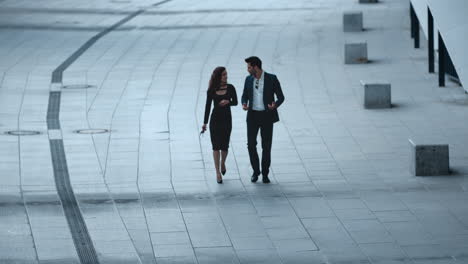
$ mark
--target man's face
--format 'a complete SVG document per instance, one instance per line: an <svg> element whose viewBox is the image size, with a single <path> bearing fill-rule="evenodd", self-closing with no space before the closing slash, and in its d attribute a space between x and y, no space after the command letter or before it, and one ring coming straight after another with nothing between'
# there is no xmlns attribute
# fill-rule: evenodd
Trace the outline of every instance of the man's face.
<svg viewBox="0 0 468 264"><path fill-rule="evenodd" d="M258 67L253 66L249 63L247 63L247 69L249 73L249 74L254 75L256 75L257 71L256 68Z"/></svg>

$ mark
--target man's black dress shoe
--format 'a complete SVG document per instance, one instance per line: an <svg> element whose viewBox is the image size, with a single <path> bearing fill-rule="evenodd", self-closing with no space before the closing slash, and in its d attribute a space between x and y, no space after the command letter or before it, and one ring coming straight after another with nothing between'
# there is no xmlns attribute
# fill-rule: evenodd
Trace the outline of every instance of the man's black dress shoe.
<svg viewBox="0 0 468 264"><path fill-rule="evenodd" d="M251 182L257 182L258 180L258 178L259 174L253 173L252 177L251 178Z"/></svg>
<svg viewBox="0 0 468 264"><path fill-rule="evenodd" d="M269 180L268 176L263 176L262 179L263 183L270 183L270 178Z"/></svg>

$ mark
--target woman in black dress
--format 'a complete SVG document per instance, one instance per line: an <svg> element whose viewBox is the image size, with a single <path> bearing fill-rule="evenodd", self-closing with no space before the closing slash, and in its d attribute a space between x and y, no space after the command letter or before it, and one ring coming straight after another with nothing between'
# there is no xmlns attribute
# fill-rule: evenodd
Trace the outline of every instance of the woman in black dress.
<svg viewBox="0 0 468 264"><path fill-rule="evenodd" d="M234 106L238 104L235 88L233 85L227 83L227 73L225 67L216 67L213 72L210 80L208 89L205 109L204 122L202 129L204 131L206 130L211 108L212 101L214 106L211 115L209 126L213 152L213 156L216 170L217 180L218 183L222 183L222 177L226 172L225 162L227 157L231 131L232 127L232 119L230 106Z"/></svg>

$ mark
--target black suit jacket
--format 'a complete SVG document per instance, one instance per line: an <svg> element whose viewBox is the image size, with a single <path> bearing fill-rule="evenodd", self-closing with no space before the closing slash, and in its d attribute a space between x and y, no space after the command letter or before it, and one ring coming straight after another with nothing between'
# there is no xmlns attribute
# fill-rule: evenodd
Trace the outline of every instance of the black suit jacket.
<svg viewBox="0 0 468 264"><path fill-rule="evenodd" d="M276 75L264 72L264 80L263 101L265 109L270 115L272 123L279 121L279 117L277 109L269 110L268 105L275 101L276 106L279 107L283 102L285 98L282 91L280 83ZM242 104L248 104L248 111L252 111L253 93L253 85L254 77L251 75L246 77L243 93L241 99ZM275 100L275 94L277 99Z"/></svg>

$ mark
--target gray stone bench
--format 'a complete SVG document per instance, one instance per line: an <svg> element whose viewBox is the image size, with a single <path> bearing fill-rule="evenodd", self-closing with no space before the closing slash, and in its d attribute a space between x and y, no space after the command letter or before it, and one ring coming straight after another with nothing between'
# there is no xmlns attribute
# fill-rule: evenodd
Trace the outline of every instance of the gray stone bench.
<svg viewBox="0 0 468 264"><path fill-rule="evenodd" d="M377 81L365 81L361 80L361 84L363 85L364 89L364 106L366 109L391 108L391 84L385 82Z"/></svg>
<svg viewBox="0 0 468 264"><path fill-rule="evenodd" d="M343 31L346 32L359 32L363 30L363 13L360 11L347 11L343 13Z"/></svg>
<svg viewBox="0 0 468 264"><path fill-rule="evenodd" d="M378 3L378 0L359 0L359 3Z"/></svg>
<svg viewBox="0 0 468 264"><path fill-rule="evenodd" d="M363 42L361 43L345 43L344 53L345 59L345 64L359 64L366 63L368 62L367 51L367 43Z"/></svg>
<svg viewBox="0 0 468 264"><path fill-rule="evenodd" d="M409 139L410 147L411 145L410 169L414 176L428 176L447 175L450 173L449 168L449 148L448 144L427 144L415 143L413 140Z"/></svg>

